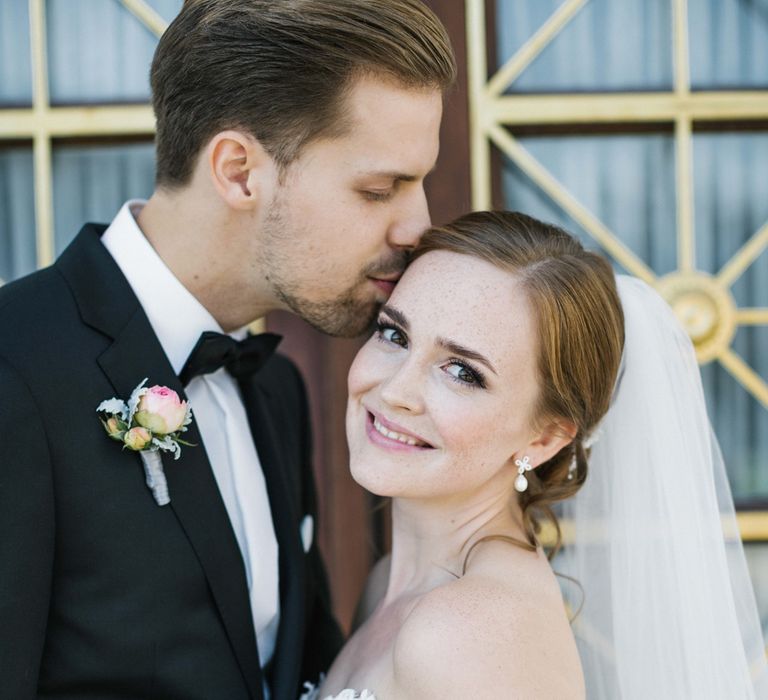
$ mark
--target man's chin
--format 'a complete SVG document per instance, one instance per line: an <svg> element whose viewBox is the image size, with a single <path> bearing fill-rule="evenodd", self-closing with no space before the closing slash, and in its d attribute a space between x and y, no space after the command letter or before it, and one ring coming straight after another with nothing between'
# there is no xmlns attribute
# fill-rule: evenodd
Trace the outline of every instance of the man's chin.
<svg viewBox="0 0 768 700"><path fill-rule="evenodd" d="M341 338L354 338L369 334L373 331L381 303L375 300L365 303L358 301L347 300L332 302L298 304L292 308L295 313L317 330L328 335Z"/></svg>
<svg viewBox="0 0 768 700"><path fill-rule="evenodd" d="M305 317L305 320L318 330L328 335L341 338L355 338L369 335L374 331L379 305L378 303L373 311L369 309L359 311L356 315L346 316L341 315L334 319L325 318L314 321L310 318Z"/></svg>
<svg viewBox="0 0 768 700"><path fill-rule="evenodd" d="M346 338L354 338L371 332L383 301L381 293L373 293L374 289L369 280L365 280L365 284L357 286L336 298L319 301L288 292L283 288L276 289L276 295L283 303L285 308L301 318L318 331L335 337Z"/></svg>

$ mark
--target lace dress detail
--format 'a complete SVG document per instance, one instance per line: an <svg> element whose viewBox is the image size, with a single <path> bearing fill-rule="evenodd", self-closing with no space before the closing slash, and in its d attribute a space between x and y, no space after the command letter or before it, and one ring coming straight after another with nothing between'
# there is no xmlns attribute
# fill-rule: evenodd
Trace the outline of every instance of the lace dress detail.
<svg viewBox="0 0 768 700"><path fill-rule="evenodd" d="M307 682L304 685L304 692L298 700L376 700L374 694L368 690L357 691L353 689L346 689L334 696L327 696L321 699L319 695L319 685Z"/></svg>

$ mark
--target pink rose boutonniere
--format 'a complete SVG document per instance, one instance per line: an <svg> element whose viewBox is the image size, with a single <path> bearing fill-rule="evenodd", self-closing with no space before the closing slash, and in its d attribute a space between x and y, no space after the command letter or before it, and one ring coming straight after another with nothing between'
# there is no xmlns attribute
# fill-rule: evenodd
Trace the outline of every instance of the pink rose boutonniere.
<svg viewBox="0 0 768 700"><path fill-rule="evenodd" d="M146 377L134 390L127 402L114 398L103 401L96 409L101 416L101 422L109 437L123 444L124 448L139 452L145 469L146 482L158 504L162 506L170 502L167 484L163 469L160 452L173 452L175 460L179 458L182 445L193 446L180 437L192 420L191 409L186 401L181 400L176 392L164 386L145 387Z"/></svg>

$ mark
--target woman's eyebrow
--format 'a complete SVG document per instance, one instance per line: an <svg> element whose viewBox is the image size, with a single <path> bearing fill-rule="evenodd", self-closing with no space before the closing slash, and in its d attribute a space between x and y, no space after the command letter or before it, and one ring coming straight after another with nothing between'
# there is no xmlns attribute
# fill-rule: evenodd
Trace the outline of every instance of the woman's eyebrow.
<svg viewBox="0 0 768 700"><path fill-rule="evenodd" d="M498 374L492 363L482 354L448 339L439 336L436 341L439 346L454 354L480 362L484 365L491 371L498 376ZM381 312L388 316L402 327L406 332L409 328L409 323L407 317L398 309L390 305L385 304L381 308Z"/></svg>
<svg viewBox="0 0 768 700"><path fill-rule="evenodd" d="M493 365L485 356L478 352L468 348L446 338L438 337L437 342L439 346L454 354L477 361L485 365L491 371L498 376L498 374Z"/></svg>
<svg viewBox="0 0 768 700"><path fill-rule="evenodd" d="M392 306L386 304L381 307L381 311L387 315L401 326L406 332L409 328L409 323L405 315L399 310Z"/></svg>

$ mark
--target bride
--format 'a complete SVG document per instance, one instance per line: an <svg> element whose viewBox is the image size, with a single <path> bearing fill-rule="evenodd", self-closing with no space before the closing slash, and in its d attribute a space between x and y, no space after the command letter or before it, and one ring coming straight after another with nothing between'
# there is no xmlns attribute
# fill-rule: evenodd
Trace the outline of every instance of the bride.
<svg viewBox="0 0 768 700"><path fill-rule="evenodd" d="M609 264L561 230L518 213L480 212L428 232L378 320L378 330L359 353L350 370L347 428L353 477L370 492L392 498L392 553L376 564L361 603L363 619L321 684L305 698L437 699L456 698L667 698L726 699L768 697L763 643L721 458L709 429L693 349L663 301L636 279L616 278ZM563 548L552 506L563 500L569 535ZM538 538L547 526L557 542L547 555Z"/></svg>

